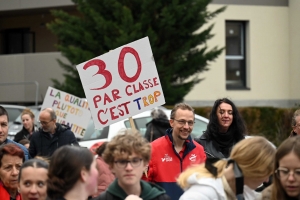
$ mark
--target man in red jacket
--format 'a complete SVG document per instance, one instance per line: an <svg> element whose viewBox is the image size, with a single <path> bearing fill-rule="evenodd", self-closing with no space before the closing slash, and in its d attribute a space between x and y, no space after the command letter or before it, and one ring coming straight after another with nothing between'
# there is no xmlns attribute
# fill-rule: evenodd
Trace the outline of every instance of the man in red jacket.
<svg viewBox="0 0 300 200"><path fill-rule="evenodd" d="M171 112L170 120L169 121L172 128L166 130L166 135L157 139L151 143L152 147L151 158L149 165L147 177L143 179L153 182L163 187L168 195L173 199L178 199L182 195L183 191L176 183L176 179L181 172L185 170L188 166L201 163L205 161L206 155L202 146L192 140L190 135L193 129L195 116L194 109L186 103L180 103L175 105Z"/></svg>

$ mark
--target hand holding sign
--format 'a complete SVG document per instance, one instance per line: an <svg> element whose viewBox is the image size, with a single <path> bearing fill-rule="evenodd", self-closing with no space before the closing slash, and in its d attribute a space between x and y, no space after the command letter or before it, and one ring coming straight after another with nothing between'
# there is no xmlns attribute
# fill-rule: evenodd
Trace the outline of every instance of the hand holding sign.
<svg viewBox="0 0 300 200"><path fill-rule="evenodd" d="M160 83L152 53L151 46L147 37L118 48L110 52L78 65L77 67L90 108L95 125L96 128L100 128L142 112L163 104L165 103L162 89Z"/></svg>

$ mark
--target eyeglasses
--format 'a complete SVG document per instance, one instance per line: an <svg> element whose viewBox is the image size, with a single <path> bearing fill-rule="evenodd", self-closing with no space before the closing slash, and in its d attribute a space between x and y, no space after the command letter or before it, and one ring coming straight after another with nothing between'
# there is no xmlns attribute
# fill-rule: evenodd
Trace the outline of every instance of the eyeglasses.
<svg viewBox="0 0 300 200"><path fill-rule="evenodd" d="M139 167L140 166L143 159L139 158L134 158L131 160L120 160L114 161L114 162L118 168L122 168L122 169L127 167L128 163L130 163L133 168Z"/></svg>
<svg viewBox="0 0 300 200"><path fill-rule="evenodd" d="M291 173L292 172L293 172L292 174L295 179L300 180L300 169L291 170L283 168L279 168L274 172L277 174L278 178L285 180L288 179Z"/></svg>
<svg viewBox="0 0 300 200"><path fill-rule="evenodd" d="M300 129L300 124L297 124L293 127L298 127L296 128Z"/></svg>
<svg viewBox="0 0 300 200"><path fill-rule="evenodd" d="M190 121L182 120L172 119L178 122L181 126L184 126L187 122L188 124L188 126L192 127L193 126L195 122L194 121Z"/></svg>
<svg viewBox="0 0 300 200"><path fill-rule="evenodd" d="M52 121L53 120L51 120L47 122L41 121L38 122L42 125L46 125Z"/></svg>

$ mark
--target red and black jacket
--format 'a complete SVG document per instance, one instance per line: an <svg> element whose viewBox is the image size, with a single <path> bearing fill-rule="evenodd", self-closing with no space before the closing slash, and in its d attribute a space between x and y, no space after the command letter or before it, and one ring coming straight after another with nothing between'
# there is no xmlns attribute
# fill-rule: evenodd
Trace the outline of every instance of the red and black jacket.
<svg viewBox="0 0 300 200"><path fill-rule="evenodd" d="M206 158L206 155L202 146L196 142L195 143L192 139L190 135L185 143L185 145L182 157L177 153L174 147L173 142L172 133L173 129L168 129L166 135L157 139L151 143L152 149L151 155L151 159L149 163L149 167L147 177L142 178L148 181L156 183L165 189L167 194L173 199L179 199L183 192L183 190L177 185L176 180L180 173L184 171L188 166L205 162Z"/></svg>

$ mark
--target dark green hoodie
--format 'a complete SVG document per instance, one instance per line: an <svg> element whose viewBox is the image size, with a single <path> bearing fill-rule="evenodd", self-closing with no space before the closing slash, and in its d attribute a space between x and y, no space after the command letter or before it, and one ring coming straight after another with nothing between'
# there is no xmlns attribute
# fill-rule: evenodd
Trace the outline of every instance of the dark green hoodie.
<svg viewBox="0 0 300 200"><path fill-rule="evenodd" d="M156 199L160 196L162 197L158 199L163 200L170 200L170 198L165 194L165 190L159 186L155 184L146 182L142 180L140 181L142 192L140 196L143 200L152 200ZM116 178L113 183L109 186L106 192L107 192L113 195L115 197L112 199L117 200L123 200L128 196L125 192L118 184L118 182Z"/></svg>

